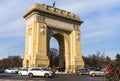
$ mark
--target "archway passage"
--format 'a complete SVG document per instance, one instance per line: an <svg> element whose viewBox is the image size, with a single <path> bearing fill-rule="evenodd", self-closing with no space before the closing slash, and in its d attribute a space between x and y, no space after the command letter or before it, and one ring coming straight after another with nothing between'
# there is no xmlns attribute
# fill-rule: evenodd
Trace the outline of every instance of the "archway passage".
<svg viewBox="0 0 120 81"><path fill-rule="evenodd" d="M58 43L59 47L58 51L59 49L59 53L53 61L57 61L60 62L56 65L53 65L53 69L55 67L59 67L59 69L57 70L61 71L65 71L65 50L64 37L62 34L53 34L51 38L52 38L53 36L54 40L55 38ZM57 45L56 44L56 46L57 46ZM49 53L50 53L50 52L49 51ZM49 56L49 55L48 54L48 56ZM50 61L50 63L51 63L51 62Z"/></svg>
<svg viewBox="0 0 120 81"><path fill-rule="evenodd" d="M57 40L53 37L51 37L49 42L48 40L49 43L50 41L49 49L48 47L49 53L48 55L49 59L49 67L54 68L58 66L59 66L59 45Z"/></svg>

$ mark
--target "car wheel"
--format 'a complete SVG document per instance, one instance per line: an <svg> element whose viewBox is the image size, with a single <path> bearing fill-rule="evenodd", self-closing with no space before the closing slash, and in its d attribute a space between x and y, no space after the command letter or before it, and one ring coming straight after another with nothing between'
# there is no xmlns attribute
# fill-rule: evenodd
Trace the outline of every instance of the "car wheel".
<svg viewBox="0 0 120 81"><path fill-rule="evenodd" d="M111 77L110 73L108 73L104 76L107 78L110 78Z"/></svg>
<svg viewBox="0 0 120 81"><path fill-rule="evenodd" d="M30 77L28 78L32 78L33 76L33 74L31 72L28 76Z"/></svg>
<svg viewBox="0 0 120 81"><path fill-rule="evenodd" d="M80 72L77 74L82 75L82 73Z"/></svg>
<svg viewBox="0 0 120 81"><path fill-rule="evenodd" d="M94 77L95 75L95 73L93 73L90 75Z"/></svg>
<svg viewBox="0 0 120 81"><path fill-rule="evenodd" d="M20 76L22 76L22 73L19 73Z"/></svg>
<svg viewBox="0 0 120 81"><path fill-rule="evenodd" d="M45 74L44 76L45 78L49 78L49 74Z"/></svg>

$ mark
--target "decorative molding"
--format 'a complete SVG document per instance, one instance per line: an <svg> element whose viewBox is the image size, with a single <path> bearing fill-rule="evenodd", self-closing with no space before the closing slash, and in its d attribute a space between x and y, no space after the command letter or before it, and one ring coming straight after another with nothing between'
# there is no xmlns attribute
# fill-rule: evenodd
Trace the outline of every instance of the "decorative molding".
<svg viewBox="0 0 120 81"><path fill-rule="evenodd" d="M76 37L77 40L80 40L80 34L77 34Z"/></svg>

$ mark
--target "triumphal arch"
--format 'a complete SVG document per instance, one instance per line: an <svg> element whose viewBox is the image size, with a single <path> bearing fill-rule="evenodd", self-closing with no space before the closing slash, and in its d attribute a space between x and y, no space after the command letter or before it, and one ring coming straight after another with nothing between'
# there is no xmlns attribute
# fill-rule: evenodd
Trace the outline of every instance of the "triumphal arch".
<svg viewBox="0 0 120 81"><path fill-rule="evenodd" d="M70 12L69 12L55 8L54 7L43 4L39 4L37 3L30 7L25 14L24 17L26 20L26 37L25 50L25 54L23 63L23 67L39 67L37 66L44 67L48 67L49 65L49 60L48 56L50 51L49 50L50 42L50 38L53 37L58 41L59 45L59 53L60 57L59 62L59 68L65 68L65 72L69 72L70 71L74 72L76 68L80 68L84 67L84 63L82 57L81 49L80 30L80 25L84 22L80 20L80 17Z"/></svg>

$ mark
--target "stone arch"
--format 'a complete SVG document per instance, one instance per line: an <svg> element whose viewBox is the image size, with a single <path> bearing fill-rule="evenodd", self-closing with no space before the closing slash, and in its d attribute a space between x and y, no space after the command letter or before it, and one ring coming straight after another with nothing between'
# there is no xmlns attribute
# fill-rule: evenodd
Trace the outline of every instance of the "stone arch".
<svg viewBox="0 0 120 81"><path fill-rule="evenodd" d="M26 20L26 36L25 51L25 55L23 63L23 65L25 68L27 64L26 60L30 61L29 62L29 67L37 67L38 65L42 67L48 67L49 63L48 55L49 53L49 43L51 36L55 37L57 40L60 46L59 50L60 52L61 57L63 57L62 62L66 62L64 64L65 68L65 72L69 72L70 71L75 72L75 68L77 67L81 68L84 67L84 63L82 57L81 47L80 34L80 28L79 26L84 22L80 20L80 17L72 13L62 10L56 8L43 4L37 4L39 3L35 4L27 10L26 15L25 13L24 17Z"/></svg>

